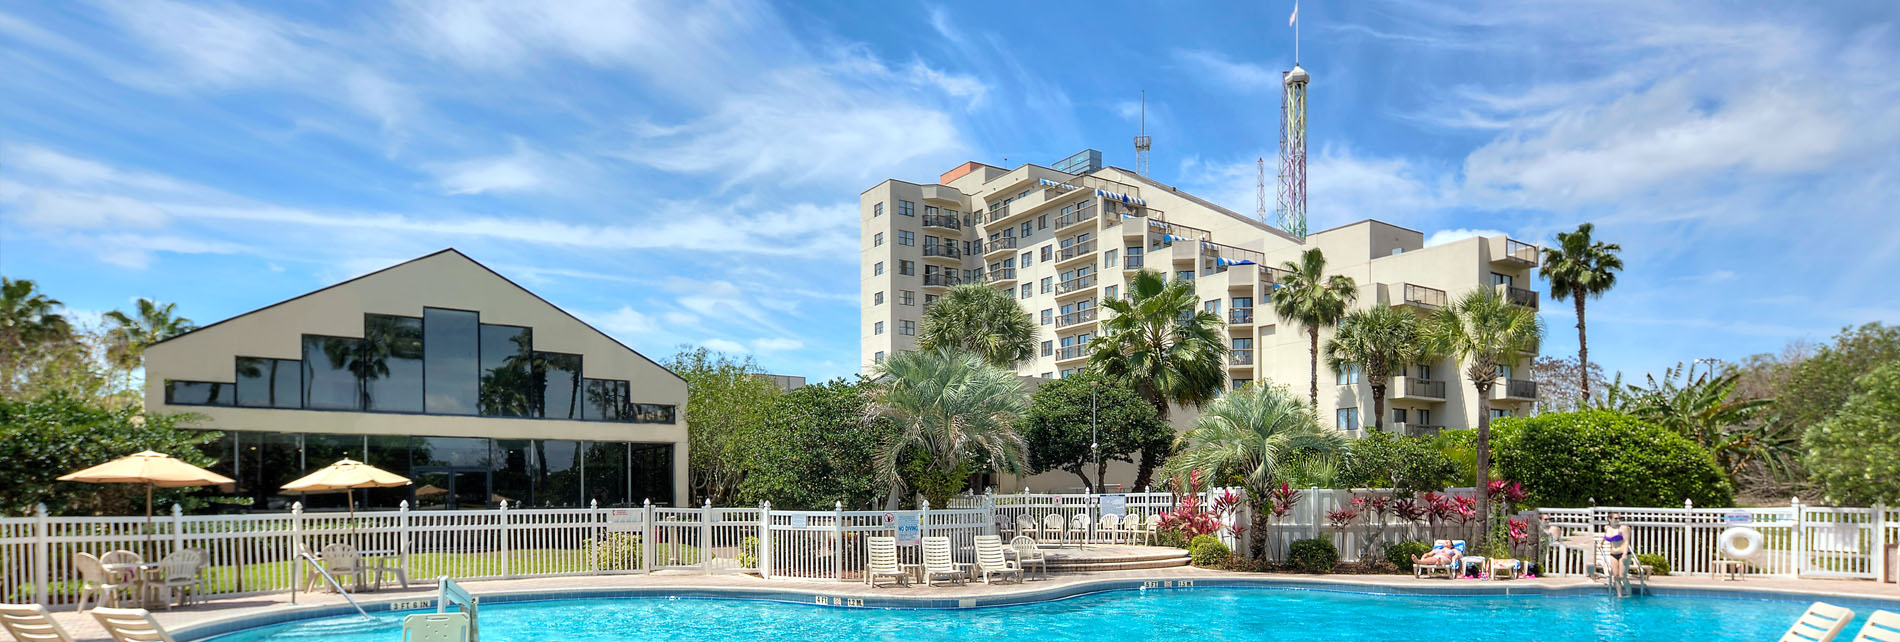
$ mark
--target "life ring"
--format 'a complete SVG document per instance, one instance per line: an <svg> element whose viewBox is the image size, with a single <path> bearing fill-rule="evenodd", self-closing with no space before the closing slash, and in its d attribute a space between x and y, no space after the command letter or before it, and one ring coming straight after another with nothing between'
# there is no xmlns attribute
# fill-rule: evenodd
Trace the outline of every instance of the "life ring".
<svg viewBox="0 0 1900 642"><path fill-rule="evenodd" d="M1753 528L1739 527L1732 527L1723 531L1719 536L1719 540L1722 551L1728 557L1739 560L1746 560L1751 559L1763 551L1764 539L1761 533Z"/></svg>

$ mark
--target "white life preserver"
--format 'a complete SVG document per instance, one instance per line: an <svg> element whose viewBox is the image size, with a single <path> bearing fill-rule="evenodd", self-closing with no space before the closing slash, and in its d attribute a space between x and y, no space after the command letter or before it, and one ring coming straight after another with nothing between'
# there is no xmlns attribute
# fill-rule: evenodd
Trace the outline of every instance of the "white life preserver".
<svg viewBox="0 0 1900 642"><path fill-rule="evenodd" d="M1719 536L1719 542L1723 553L1730 558L1738 560L1746 560L1751 559L1763 551L1764 539L1761 533L1753 528L1741 527L1732 527L1723 531Z"/></svg>

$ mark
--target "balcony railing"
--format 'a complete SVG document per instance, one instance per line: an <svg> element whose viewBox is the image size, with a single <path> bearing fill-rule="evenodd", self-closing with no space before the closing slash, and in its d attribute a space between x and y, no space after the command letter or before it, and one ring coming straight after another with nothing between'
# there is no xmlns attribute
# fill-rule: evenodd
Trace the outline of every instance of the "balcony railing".
<svg viewBox="0 0 1900 642"><path fill-rule="evenodd" d="M1447 383L1442 380L1433 380L1410 377L1397 377L1401 388L1393 396L1398 399L1434 399L1441 400L1445 399Z"/></svg>
<svg viewBox="0 0 1900 642"><path fill-rule="evenodd" d="M989 282L1012 281L1016 278L1016 268L1000 268L991 270L987 274L987 279Z"/></svg>
<svg viewBox="0 0 1900 642"><path fill-rule="evenodd" d="M1057 329L1061 329L1070 326L1095 321L1097 318L1097 308L1092 307L1065 314L1058 316L1056 322Z"/></svg>
<svg viewBox="0 0 1900 642"><path fill-rule="evenodd" d="M1434 309L1445 307L1448 303L1447 293L1443 290L1407 283L1403 289L1404 303Z"/></svg>
<svg viewBox="0 0 1900 642"><path fill-rule="evenodd" d="M1263 292L1265 296L1270 296L1272 292L1290 272L1280 268L1261 265L1259 268L1259 277L1263 284Z"/></svg>
<svg viewBox="0 0 1900 642"><path fill-rule="evenodd" d="M940 273L932 274L928 273L923 276L925 287L951 287L959 285L963 282L958 274Z"/></svg>
<svg viewBox="0 0 1900 642"><path fill-rule="evenodd" d="M957 216L949 215L925 215L921 218L923 227L929 227L951 229L961 229L961 222Z"/></svg>
<svg viewBox="0 0 1900 642"><path fill-rule="evenodd" d="M1068 346L1060 348L1057 354L1057 361L1063 361L1087 357L1088 356L1087 345L1082 345Z"/></svg>
<svg viewBox="0 0 1900 642"><path fill-rule="evenodd" d="M1539 305L1539 297L1537 291L1499 284L1507 301L1512 304L1537 309Z"/></svg>
<svg viewBox="0 0 1900 642"><path fill-rule="evenodd" d="M1512 379L1506 381L1506 397L1516 399L1526 399L1533 400L1537 398L1537 386L1535 381L1531 380L1522 380Z"/></svg>
<svg viewBox="0 0 1900 642"><path fill-rule="evenodd" d="M958 259L962 256L959 248L952 244L942 244L938 245L925 245L921 254L925 257L932 257L954 259Z"/></svg>
<svg viewBox="0 0 1900 642"><path fill-rule="evenodd" d="M1125 270L1140 270L1144 265L1144 256L1140 255L1133 255L1131 256L1125 256L1122 260L1122 268Z"/></svg>
<svg viewBox="0 0 1900 642"><path fill-rule="evenodd" d="M1061 248L1057 255L1056 260L1059 262L1068 260L1079 257L1086 256L1092 253L1095 247L1095 242L1091 240L1073 244L1066 247Z"/></svg>
<svg viewBox="0 0 1900 642"><path fill-rule="evenodd" d="M1228 322L1231 324L1251 324L1253 321L1253 308L1234 308L1229 311L1229 318Z"/></svg>
<svg viewBox="0 0 1900 642"><path fill-rule="evenodd" d="M1539 259L1537 246L1512 239L1507 238L1505 242L1505 255L1501 259L1516 261L1532 265L1537 264Z"/></svg>
<svg viewBox="0 0 1900 642"><path fill-rule="evenodd" d="M988 254L1003 250L1012 250L1017 248L1017 239L1013 237L1003 237L989 241L983 245L983 253Z"/></svg>
<svg viewBox="0 0 1900 642"><path fill-rule="evenodd" d="M1235 349L1230 351L1230 363L1233 365L1253 365L1253 349Z"/></svg>
<svg viewBox="0 0 1900 642"><path fill-rule="evenodd" d="M1405 422L1399 422L1392 425L1395 431L1408 436L1421 437L1426 437L1435 436L1444 429L1444 426L1428 424Z"/></svg>
<svg viewBox="0 0 1900 642"><path fill-rule="evenodd" d="M1070 226L1095 219L1098 213L1092 205L1059 217L1055 224L1055 230L1058 232Z"/></svg>
<svg viewBox="0 0 1900 642"><path fill-rule="evenodd" d="M1007 204L1004 205L998 209L992 210L984 220L986 224L996 222L1011 216L1011 207Z"/></svg>
<svg viewBox="0 0 1900 642"><path fill-rule="evenodd" d="M1097 280L1095 274L1090 274L1063 281L1057 285L1056 295L1062 295L1083 290L1095 286Z"/></svg>

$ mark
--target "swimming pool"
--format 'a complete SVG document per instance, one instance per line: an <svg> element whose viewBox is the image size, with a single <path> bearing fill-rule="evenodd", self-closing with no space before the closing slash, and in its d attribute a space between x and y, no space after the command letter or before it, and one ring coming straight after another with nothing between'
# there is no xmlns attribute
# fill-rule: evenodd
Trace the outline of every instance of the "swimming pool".
<svg viewBox="0 0 1900 642"><path fill-rule="evenodd" d="M1177 639L1181 642L1325 640L1347 642L1439 640L1510 641L1757 641L1777 638L1804 609L1808 601L1659 596L1616 599L1599 595L1551 596L1465 596L1393 595L1280 588L1198 588L1169 590L1115 590L1054 601L975 609L854 609L743 599L598 598L483 604L480 636L485 642L665 640L669 642L836 639L923 642L958 640L1085 640L1096 642ZM275 625L209 638L217 642L269 642L317 638L347 642L389 642L401 638L393 626L406 612L376 614L390 624L370 633L339 635L332 625L358 616ZM1858 621L1846 630L1850 636L1872 609L1856 607Z"/></svg>

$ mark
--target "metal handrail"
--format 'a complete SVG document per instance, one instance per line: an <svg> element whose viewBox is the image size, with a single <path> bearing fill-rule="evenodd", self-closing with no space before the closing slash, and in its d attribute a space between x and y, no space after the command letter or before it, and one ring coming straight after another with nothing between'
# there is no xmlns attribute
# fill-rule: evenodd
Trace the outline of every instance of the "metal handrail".
<svg viewBox="0 0 1900 642"><path fill-rule="evenodd" d="M347 600L349 604L359 612L363 619L373 619L358 603L322 565L318 559L306 550L298 550L298 558L309 565L320 575L325 578L334 589ZM296 591L292 590L293 604Z"/></svg>
<svg viewBox="0 0 1900 642"><path fill-rule="evenodd" d="M438 576L437 614L449 613L448 606L454 605L467 614L470 628L468 642L477 642L479 634L478 619L478 599L448 576Z"/></svg>

